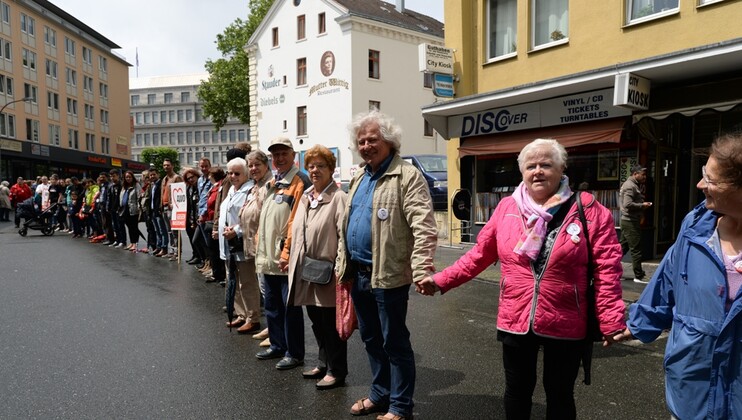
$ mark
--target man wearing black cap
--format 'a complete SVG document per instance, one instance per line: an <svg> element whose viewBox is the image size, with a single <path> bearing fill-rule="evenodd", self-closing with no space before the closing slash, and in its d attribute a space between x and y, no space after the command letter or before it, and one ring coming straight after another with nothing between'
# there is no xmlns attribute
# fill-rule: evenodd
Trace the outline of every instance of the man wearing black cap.
<svg viewBox="0 0 742 420"><path fill-rule="evenodd" d="M645 277L645 273L642 268L641 235L640 221L644 210L653 204L650 202L645 202L641 187L646 181L646 168L637 164L632 166L631 171L631 176L625 181L620 190L620 206L621 216L620 220L621 234L620 241L624 255L629 249L632 257L632 265L634 273L634 282L644 284L648 283Z"/></svg>

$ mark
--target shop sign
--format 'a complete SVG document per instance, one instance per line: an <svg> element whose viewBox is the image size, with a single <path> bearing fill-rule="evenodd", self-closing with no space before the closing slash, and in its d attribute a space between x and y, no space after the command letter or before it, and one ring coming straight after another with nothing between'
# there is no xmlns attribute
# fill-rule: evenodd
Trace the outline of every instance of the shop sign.
<svg viewBox="0 0 742 420"><path fill-rule="evenodd" d="M588 92L531 103L487 110L476 113L460 115L449 117L449 137L467 137L493 134L566 124L599 120L630 115L630 111L624 108L613 106L611 102L613 95L612 88Z"/></svg>
<svg viewBox="0 0 742 420"><path fill-rule="evenodd" d="M631 73L617 74L615 78L613 105L624 107L635 110L649 110L649 104L651 85L650 80Z"/></svg>
<svg viewBox="0 0 742 420"><path fill-rule="evenodd" d="M128 146L126 145L118 144L117 143L116 148L118 154L128 154Z"/></svg>
<svg viewBox="0 0 742 420"><path fill-rule="evenodd" d="M179 183L174 183L170 184L171 197L173 205L172 209L171 226L171 230L185 230L186 226L187 211L186 198L186 184L181 182Z"/></svg>
<svg viewBox="0 0 742 420"><path fill-rule="evenodd" d="M148 169L148 165L142 163L132 162L127 162L126 165L127 168L130 169L137 171L142 171Z"/></svg>
<svg viewBox="0 0 742 420"><path fill-rule="evenodd" d="M88 162L100 164L105 165L108 163L107 158L98 156L87 156L87 160Z"/></svg>
<svg viewBox="0 0 742 420"><path fill-rule="evenodd" d="M8 139L0 139L0 149L20 153L22 153L22 144L21 142Z"/></svg>
<svg viewBox="0 0 742 420"><path fill-rule="evenodd" d="M122 162L120 159L116 158L111 158L111 166L116 167L122 167Z"/></svg>
<svg viewBox="0 0 742 420"><path fill-rule="evenodd" d="M38 155L40 156L47 157L50 155L50 151L49 146L47 146L36 144L32 144L31 147L31 153L34 155Z"/></svg>
<svg viewBox="0 0 742 420"><path fill-rule="evenodd" d="M341 79L335 78L330 78L326 80L328 81L321 82L310 87L309 92L309 96L312 96L315 92L318 95L325 95L339 92L344 89L349 91L349 82Z"/></svg>
<svg viewBox="0 0 742 420"><path fill-rule="evenodd" d="M282 93L281 95L277 97L275 96L267 98L260 98L260 106L267 106L276 105L280 103L282 103L281 104L285 102L285 97Z"/></svg>
<svg viewBox="0 0 742 420"><path fill-rule="evenodd" d="M453 49L437 45L422 43L424 44L419 44L419 71L424 71L438 73L453 74L453 64L454 60L453 53Z"/></svg>
<svg viewBox="0 0 742 420"><path fill-rule="evenodd" d="M454 86L453 84L454 80L453 75L449 74L433 73L433 92L436 97L453 98L454 96Z"/></svg>

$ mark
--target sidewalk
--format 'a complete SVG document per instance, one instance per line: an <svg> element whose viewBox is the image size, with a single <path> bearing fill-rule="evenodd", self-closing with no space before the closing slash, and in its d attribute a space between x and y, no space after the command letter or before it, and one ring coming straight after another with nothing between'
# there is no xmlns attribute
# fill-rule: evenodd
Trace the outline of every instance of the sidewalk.
<svg viewBox="0 0 742 420"><path fill-rule="evenodd" d="M439 240L435 258L435 264L436 270L441 270L451 265L462 255L472 248L474 244L452 244L450 247L448 240ZM622 279L623 295L623 300L627 303L633 303L638 299L645 286L644 284L634 283L633 278L630 260L630 256L627 255L622 263L623 269L626 276ZM495 283L499 283L500 277L500 272L499 263L482 272L476 279ZM659 260L644 261L642 265L647 275L647 280L652 277L659 264Z"/></svg>

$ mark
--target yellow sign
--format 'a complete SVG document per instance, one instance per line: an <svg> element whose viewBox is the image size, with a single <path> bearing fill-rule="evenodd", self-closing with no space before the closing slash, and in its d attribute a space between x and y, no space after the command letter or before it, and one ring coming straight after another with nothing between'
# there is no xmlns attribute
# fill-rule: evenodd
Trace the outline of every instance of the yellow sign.
<svg viewBox="0 0 742 420"><path fill-rule="evenodd" d="M18 141L7 139L0 139L0 149L5 150L21 153L22 151L22 143Z"/></svg>

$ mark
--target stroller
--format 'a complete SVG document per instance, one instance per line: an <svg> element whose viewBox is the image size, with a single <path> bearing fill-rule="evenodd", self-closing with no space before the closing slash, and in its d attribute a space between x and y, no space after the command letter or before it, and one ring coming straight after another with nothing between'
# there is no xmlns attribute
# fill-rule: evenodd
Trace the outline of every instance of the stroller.
<svg viewBox="0 0 742 420"><path fill-rule="evenodd" d="M39 205L35 202L33 196L18 204L16 210L19 216L25 220L18 232L21 236L25 237L29 229L34 230L39 230L45 236L50 236L54 234L55 228L52 224L52 217L58 210L58 203L53 204L42 212Z"/></svg>

